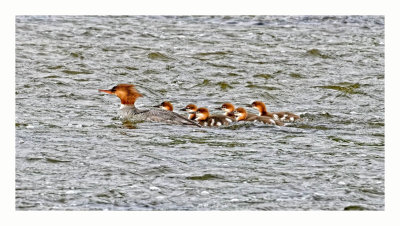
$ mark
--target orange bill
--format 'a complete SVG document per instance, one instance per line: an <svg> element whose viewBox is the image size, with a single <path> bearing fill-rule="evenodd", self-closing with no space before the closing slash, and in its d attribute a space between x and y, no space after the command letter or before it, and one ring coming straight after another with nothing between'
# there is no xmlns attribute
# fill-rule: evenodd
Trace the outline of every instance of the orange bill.
<svg viewBox="0 0 400 226"><path fill-rule="evenodd" d="M113 94L111 90L104 90L100 89L97 91L102 92L104 92L109 94Z"/></svg>

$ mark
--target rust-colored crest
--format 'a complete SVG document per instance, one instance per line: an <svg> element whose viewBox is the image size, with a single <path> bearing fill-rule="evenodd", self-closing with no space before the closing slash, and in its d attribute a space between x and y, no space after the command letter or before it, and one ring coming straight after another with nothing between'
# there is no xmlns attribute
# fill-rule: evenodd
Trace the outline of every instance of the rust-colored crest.
<svg viewBox="0 0 400 226"><path fill-rule="evenodd" d="M99 89L100 92L104 92L110 94L115 95L119 97L121 101L121 104L128 104L126 105L134 104L137 98L142 97L142 93L141 95L134 87L134 85L130 84L118 84L118 85L109 90L105 90Z"/></svg>
<svg viewBox="0 0 400 226"><path fill-rule="evenodd" d="M244 108L240 107L236 109L237 114L238 112L239 117L237 119L238 121L245 120L247 117L247 112Z"/></svg>
<svg viewBox="0 0 400 226"><path fill-rule="evenodd" d="M235 109L234 105L232 103L226 102L228 103L224 103L221 108L226 111L229 112L233 112Z"/></svg>
<svg viewBox="0 0 400 226"><path fill-rule="evenodd" d="M196 115L198 119L199 120L206 120L209 116L209 112L207 108L203 107L199 108L196 112Z"/></svg>
<svg viewBox="0 0 400 226"><path fill-rule="evenodd" d="M267 109L264 103L260 101L254 101L252 104L252 106L258 109L261 114L262 115L266 115L267 113Z"/></svg>
<svg viewBox="0 0 400 226"><path fill-rule="evenodd" d="M197 111L198 110L197 106L193 104L189 104L184 108L188 110Z"/></svg>
<svg viewBox="0 0 400 226"><path fill-rule="evenodd" d="M169 111L173 111L173 106L169 101L165 101L161 103L162 108Z"/></svg>
<svg viewBox="0 0 400 226"><path fill-rule="evenodd" d="M113 91L115 95L119 97L121 100L121 104L134 104L137 98L144 96L138 92L132 84L120 84L115 87L113 87L112 91Z"/></svg>

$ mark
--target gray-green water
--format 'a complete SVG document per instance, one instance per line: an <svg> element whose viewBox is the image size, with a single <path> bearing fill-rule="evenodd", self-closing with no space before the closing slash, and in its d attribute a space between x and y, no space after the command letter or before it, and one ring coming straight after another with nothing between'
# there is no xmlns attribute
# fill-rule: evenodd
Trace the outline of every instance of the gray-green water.
<svg viewBox="0 0 400 226"><path fill-rule="evenodd" d="M384 210L384 18L380 16L173 16L125 16L121 17L73 16L16 16L16 210L308 210L336 210L353 209ZM256 100L263 100L271 111L291 111L301 115L304 121L279 127L248 123L241 123L225 128L194 128L154 123L124 124L116 117L120 100L114 96L98 93L98 89L110 88L119 83L133 83L145 97L138 100L137 106L143 109L169 99L178 110L190 102L212 109L229 100L238 107Z"/></svg>

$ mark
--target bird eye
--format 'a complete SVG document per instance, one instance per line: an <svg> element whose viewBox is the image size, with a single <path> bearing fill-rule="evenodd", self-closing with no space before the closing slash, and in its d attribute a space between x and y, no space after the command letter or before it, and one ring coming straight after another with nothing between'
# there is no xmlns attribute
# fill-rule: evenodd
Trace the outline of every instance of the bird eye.
<svg viewBox="0 0 400 226"><path fill-rule="evenodd" d="M116 91L116 86L115 86L110 90L112 91Z"/></svg>

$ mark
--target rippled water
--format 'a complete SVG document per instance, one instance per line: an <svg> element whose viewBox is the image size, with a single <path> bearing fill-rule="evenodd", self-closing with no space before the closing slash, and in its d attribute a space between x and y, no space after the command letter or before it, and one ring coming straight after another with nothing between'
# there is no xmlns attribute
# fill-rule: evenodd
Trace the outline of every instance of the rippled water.
<svg viewBox="0 0 400 226"><path fill-rule="evenodd" d="M176 16L16 16L16 210L292 210L384 210L384 17L378 16ZM177 110L190 103L208 107L215 113L222 113L212 109L229 100L238 107L256 100L263 100L271 111L290 111L301 115L305 120L279 127L249 123L240 123L223 128L195 128L155 123L128 124L118 120L119 99L96 90L110 88L119 83L133 83L144 96L137 103L138 108L146 108L169 99Z"/></svg>

